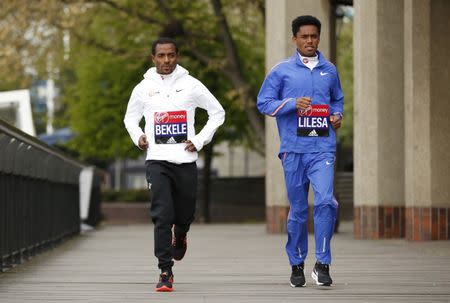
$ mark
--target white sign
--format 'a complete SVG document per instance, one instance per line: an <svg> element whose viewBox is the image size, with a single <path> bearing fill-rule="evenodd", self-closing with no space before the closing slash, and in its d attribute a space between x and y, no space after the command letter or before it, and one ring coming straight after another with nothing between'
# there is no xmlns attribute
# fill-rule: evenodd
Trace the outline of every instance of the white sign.
<svg viewBox="0 0 450 303"><path fill-rule="evenodd" d="M30 101L30 95L29 90L19 90L3 92L0 92L0 109L12 109L15 113L15 117L14 126L27 133L32 136L36 136L33 120Z"/></svg>

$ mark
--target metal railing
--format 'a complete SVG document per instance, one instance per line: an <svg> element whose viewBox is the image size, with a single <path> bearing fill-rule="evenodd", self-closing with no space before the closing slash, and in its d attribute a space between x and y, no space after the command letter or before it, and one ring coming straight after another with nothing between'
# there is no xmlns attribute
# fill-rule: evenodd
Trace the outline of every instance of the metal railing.
<svg viewBox="0 0 450 303"><path fill-rule="evenodd" d="M40 251L51 246L65 238L80 233L79 180L79 173L85 166L81 163L65 156L56 150L0 120L0 262L0 272L19 263ZM93 186L93 199L98 198L95 193L99 191L99 182ZM101 202L93 201L94 207Z"/></svg>

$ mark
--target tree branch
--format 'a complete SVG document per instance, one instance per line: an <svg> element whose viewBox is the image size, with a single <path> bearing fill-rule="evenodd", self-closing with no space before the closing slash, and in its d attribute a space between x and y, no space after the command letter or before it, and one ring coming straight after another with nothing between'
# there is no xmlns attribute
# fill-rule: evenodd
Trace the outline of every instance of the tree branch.
<svg viewBox="0 0 450 303"><path fill-rule="evenodd" d="M87 45L96 47L97 48L104 51L111 53L115 55L123 55L129 52L125 49L121 48L114 48L110 46L104 44L94 39L83 36L85 35L80 34L73 29L74 28L66 27L64 26L55 22L51 24L60 30L68 30L70 33L72 35L81 42Z"/></svg>
<svg viewBox="0 0 450 303"><path fill-rule="evenodd" d="M115 2L111 0L92 0L88 2L95 3L102 3L107 5L117 10L127 14L127 15L136 17L140 20L146 23L158 24L164 26L164 23L159 20L152 18L149 16L145 15L138 11L134 11L129 8L125 6L120 5Z"/></svg>
<svg viewBox="0 0 450 303"><path fill-rule="evenodd" d="M166 4L168 2L161 0L156 0L159 6L163 12L169 19L174 20L176 20L175 19L170 9ZM178 21L177 19L176 21Z"/></svg>
<svg viewBox="0 0 450 303"><path fill-rule="evenodd" d="M255 3L256 5L258 10L259 10L262 17L262 19L264 27L265 27L265 16L266 18L265 9L265 1L263 0L256 0Z"/></svg>
<svg viewBox="0 0 450 303"><path fill-rule="evenodd" d="M211 0L219 28L220 32L227 56L229 63L233 70L239 69L240 64L236 46L230 32L228 23L222 9L222 5L220 0Z"/></svg>
<svg viewBox="0 0 450 303"><path fill-rule="evenodd" d="M194 58L198 60L201 63L205 65L208 65L213 61L212 58L203 53L202 51L195 47L190 44L187 45L189 45L189 49L188 52L192 54Z"/></svg>

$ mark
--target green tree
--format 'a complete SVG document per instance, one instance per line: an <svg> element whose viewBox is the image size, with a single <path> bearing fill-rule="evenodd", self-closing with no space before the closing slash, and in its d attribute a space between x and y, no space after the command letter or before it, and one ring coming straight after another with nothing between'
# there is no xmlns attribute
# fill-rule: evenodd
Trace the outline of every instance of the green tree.
<svg viewBox="0 0 450 303"><path fill-rule="evenodd" d="M84 18L90 20L90 25L80 34L75 28L70 32L75 38L71 45L67 76L62 78L61 84L65 89L69 121L80 136L72 144L84 157L95 157L112 158L116 155L129 156L128 151L111 146L110 151L106 149L104 137L99 137L95 142L91 142L89 136L91 129L108 128L107 122L99 118L91 122L90 110L95 106L96 113L104 107L107 116L116 113L117 119L110 121L113 123L122 118L129 95L134 85L139 82L148 65L149 48L151 41L160 35L175 36L181 44L182 64L211 89L231 115L227 115L226 131L217 135L226 140L242 140L246 138L251 143L252 128L246 123L245 106L240 93L224 70L225 60L220 41L209 43L207 39L196 40L197 46L192 48L180 31L185 32L179 28L192 26L195 30L205 31L207 35L214 32L214 23L202 21L204 25L189 21L189 19L209 20L211 11L207 1L190 2L190 11L183 6L170 8L169 16L176 16L177 10L183 10L185 25L176 25L163 14L161 15L162 21L147 18L134 11L132 7L120 6L111 1L94 1L98 4L84 14L77 17L79 24L85 24ZM250 39L235 25L239 43L235 51L242 51L247 60L241 68L255 91L264 74L257 70L263 70L263 36L260 34L260 45L250 49ZM198 59L200 50L211 57L208 65ZM107 109L115 106L117 112L112 112ZM126 134L115 132L120 136L126 137ZM110 132L105 130L103 135L106 136ZM116 100L111 100L116 92ZM130 21L134 26L129 26Z"/></svg>
<svg viewBox="0 0 450 303"><path fill-rule="evenodd" d="M132 88L141 80L143 67L137 70L124 68L127 62L108 53L99 53L92 49L86 49L80 48L72 59L77 65L72 72L68 72L65 76L64 98L66 109L64 117L69 121L72 128L76 135L69 143L69 148L74 150L85 159L99 159L110 161L116 158L136 157L139 153L132 143L123 124L123 118ZM69 84L69 78L74 82Z"/></svg>
<svg viewBox="0 0 450 303"><path fill-rule="evenodd" d="M256 110L256 96L264 76L264 0L168 0L43 0L37 1L15 0L11 1L0 1L0 42L4 46L0 50L0 88L6 88L18 83L23 87L30 83L30 74L45 78L51 76L63 90L64 114L58 122L62 125L70 125L78 135L68 146L86 160L101 159L110 161L116 158L131 157L138 155L124 128L122 121L128 99L132 89L149 65L149 49L151 42L159 36L172 36L179 42L182 56L181 63L196 77L206 84L218 98L227 111L226 121L215 137L215 141L204 150L206 162L210 164L215 153L213 144L222 140L233 141L246 144L263 154L265 145L264 118ZM352 61L338 56L338 67L341 72L346 99L346 114L350 111L351 90L345 73ZM348 144L347 138L351 135L351 126L348 113L339 137L343 144ZM352 32L342 29L338 49L350 48L344 56L351 55L351 47L344 38ZM204 113L198 112L198 126L203 124L205 117Z"/></svg>
<svg viewBox="0 0 450 303"><path fill-rule="evenodd" d="M149 48L152 41L159 36L172 36L180 43L183 58L181 62L217 96L228 113L225 126L220 129L215 138L215 142L226 140L243 142L263 153L264 141L263 117L255 109L255 96L264 75L264 0L258 0L196 0L190 1L134 0L43 0L37 1L17 0L0 2L2 16L0 38L7 46L0 54L0 69L10 82L2 81L1 86L7 87L31 74L44 79L48 77L55 79L62 90L65 112L59 124L70 125L78 136L68 146L84 160L102 159L109 161L118 157L136 156L137 152L124 129L122 121L127 101L133 87L148 67ZM205 150L205 158L210 165L214 152L214 145L210 144ZM199 112L199 126L206 117ZM5 69L14 69L8 79ZM20 85L30 85L29 79Z"/></svg>
<svg viewBox="0 0 450 303"><path fill-rule="evenodd" d="M72 28L70 32L74 38L70 50L70 61L67 65L67 75L60 84L65 86L65 99L67 106L67 117L78 136L70 143L70 147L80 153L81 157L109 159L129 157L137 155L137 150L132 144L123 126L122 120L131 90L140 80L148 66L149 45L157 36L173 36L180 43L182 58L181 62L217 96L227 112L226 123L217 133L213 142L205 147L203 151L205 162L203 179L204 185L202 215L204 221L209 222L209 189L210 171L216 142L226 141L237 141L261 149L262 144L254 144L259 141L254 125L248 121L253 118L262 121L254 107L254 97L263 76L264 63L263 35L259 33L259 44L255 44L255 31L249 31L238 26L240 13L249 13L248 4L236 2L241 8L234 6L222 7L221 1L177 1L167 4L163 1L146 2L155 14L142 15L142 2L92 1L88 10L77 17L77 25L89 24L89 28L82 25L83 31ZM206 114L200 111L197 118L197 126L201 127L206 122ZM256 32L264 32L260 23L254 26ZM263 20L253 13L254 23ZM225 20L225 12L229 13L231 17ZM245 61L240 62L240 56L245 57Z"/></svg>

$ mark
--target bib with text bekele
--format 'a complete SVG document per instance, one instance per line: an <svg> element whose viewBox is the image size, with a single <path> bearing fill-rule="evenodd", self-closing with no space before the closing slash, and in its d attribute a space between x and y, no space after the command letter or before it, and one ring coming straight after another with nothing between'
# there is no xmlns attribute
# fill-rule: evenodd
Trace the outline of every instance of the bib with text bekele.
<svg viewBox="0 0 450 303"><path fill-rule="evenodd" d="M168 112L155 112L154 117L154 128L155 144L174 144L181 143L187 140L187 115L186 111L170 111Z"/></svg>
<svg viewBox="0 0 450 303"><path fill-rule="evenodd" d="M304 137L329 137L329 105L311 105L305 110L297 110L298 122L297 135Z"/></svg>

